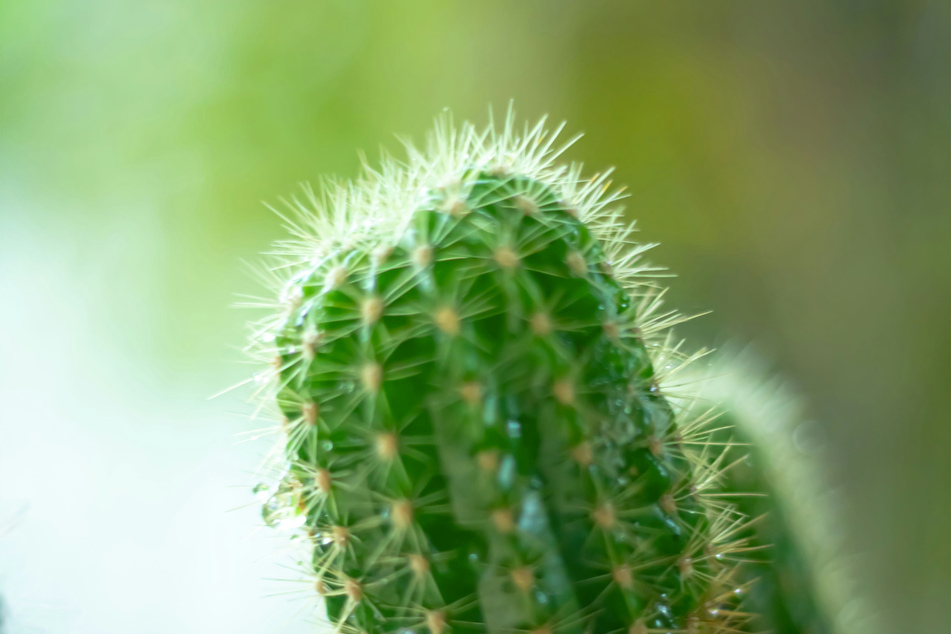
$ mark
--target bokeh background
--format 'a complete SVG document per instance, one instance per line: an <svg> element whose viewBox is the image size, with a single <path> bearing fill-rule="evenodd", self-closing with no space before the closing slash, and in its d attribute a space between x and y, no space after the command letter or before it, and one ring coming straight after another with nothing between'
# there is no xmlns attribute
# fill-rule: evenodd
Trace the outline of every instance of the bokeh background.
<svg viewBox="0 0 951 634"><path fill-rule="evenodd" d="M663 242L652 258L678 272L670 299L685 310L714 312L682 329L697 346L749 341L805 395L823 436L849 542L869 565L865 581L890 633L949 632L951 469L949 442L951 235L949 224L949 11L947 2L866 0L777 2L497 1L7 0L0 4L0 591L9 633L309 632L309 602L279 594L288 589L274 538L262 531L248 490L262 445L235 443L235 434L249 428L241 396L207 397L249 375L239 351L248 314L229 308L238 293L257 290L242 264L282 234L278 219L261 205L324 173L355 175L359 149L398 148L393 132L420 138L442 108L483 123L490 103L503 110L511 98L526 120L546 114L587 135L569 154L594 169L615 166L645 240Z"/></svg>

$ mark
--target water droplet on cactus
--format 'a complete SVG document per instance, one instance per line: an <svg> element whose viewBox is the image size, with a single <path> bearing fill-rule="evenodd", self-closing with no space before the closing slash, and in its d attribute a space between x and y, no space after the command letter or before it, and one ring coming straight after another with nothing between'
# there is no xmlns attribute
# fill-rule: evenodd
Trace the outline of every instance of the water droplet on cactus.
<svg viewBox="0 0 951 634"><path fill-rule="evenodd" d="M272 495L262 507L262 517L267 525L275 528L279 523L281 519L283 508L282 501L278 495Z"/></svg>
<svg viewBox="0 0 951 634"><path fill-rule="evenodd" d="M276 492L268 498L262 508L262 518L268 526L282 530L288 530L300 527L306 522L306 513L302 512L299 503L300 499L298 491L283 482Z"/></svg>

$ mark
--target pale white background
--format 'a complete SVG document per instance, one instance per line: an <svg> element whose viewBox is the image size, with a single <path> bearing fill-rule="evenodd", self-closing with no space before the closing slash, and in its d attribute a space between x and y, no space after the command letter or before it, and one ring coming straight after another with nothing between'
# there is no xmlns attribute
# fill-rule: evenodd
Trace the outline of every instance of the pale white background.
<svg viewBox="0 0 951 634"><path fill-rule="evenodd" d="M237 444L236 434L249 428L248 407L237 394L209 401L209 396L249 373L225 342L243 316L218 307L229 322L207 336L219 339L220 361L184 363L169 358L153 345L166 318L157 295L148 291L166 255L152 245L156 235L141 224L147 213L108 225L104 236L50 227L41 210L16 207L17 201L6 196L0 218L0 527L0 590L6 619L4 634L298 633L319 631L313 593L269 597L301 586L267 578L290 578L288 557L279 552L286 539L261 525L257 506L231 510L253 502L254 472L267 442Z"/></svg>

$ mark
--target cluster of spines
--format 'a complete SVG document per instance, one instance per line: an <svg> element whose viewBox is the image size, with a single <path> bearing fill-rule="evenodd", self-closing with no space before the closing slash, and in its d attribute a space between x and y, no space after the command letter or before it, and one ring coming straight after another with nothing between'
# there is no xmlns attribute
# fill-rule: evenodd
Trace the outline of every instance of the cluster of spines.
<svg viewBox="0 0 951 634"><path fill-rule="evenodd" d="M644 271L617 216L561 170L549 167L545 152L520 174L503 165L457 171L449 185L431 188L408 217L388 219L396 234L333 236L319 247L297 241L291 262L298 270L284 288L282 313L262 328L268 350L277 351L273 376L286 434L281 452L290 462L269 513L302 521L314 544L314 585L327 599L328 613L340 630L378 632L426 628L435 634L469 628L540 633L570 631L728 631L744 618L730 609L733 592L731 555L743 547L734 540L745 520L715 492L724 452L713 449L700 424L674 422L677 412L660 389L664 376L685 359L657 335L679 317L660 311L657 290L636 278ZM407 182L378 174L378 192ZM532 146L508 133L501 145ZM510 156L495 140L495 160ZM539 146L539 132L525 134Z"/></svg>

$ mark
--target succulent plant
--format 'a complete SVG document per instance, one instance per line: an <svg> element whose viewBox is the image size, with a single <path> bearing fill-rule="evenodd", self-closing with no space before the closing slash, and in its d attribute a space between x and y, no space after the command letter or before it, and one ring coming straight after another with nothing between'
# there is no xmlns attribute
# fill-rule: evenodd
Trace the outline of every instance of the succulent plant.
<svg viewBox="0 0 951 634"><path fill-rule="evenodd" d="M737 577L748 521L719 486L730 442L712 443L708 412L690 416L676 389L678 371L692 358L669 331L683 317L662 307L663 290L642 255L651 245L636 244L605 173L583 180L580 166L556 163L564 148L542 123L517 133L511 109L501 130L440 120L424 151L408 146L406 160L388 158L353 183L325 183L321 193L286 201L294 215L284 215L293 237L278 244L270 275L280 289L275 312L254 327L255 352L272 364L260 377L262 403L275 406L281 440L274 453L281 474L274 488L261 485L266 523L298 531L310 548L304 567L336 630L372 634L387 632L668 633L733 633L748 620L735 606L744 589Z"/></svg>
<svg viewBox="0 0 951 634"><path fill-rule="evenodd" d="M751 350L728 349L718 354L715 363L697 381L701 386L701 400L716 402L719 412L712 431L714 441L728 441L743 446L742 458L723 471L723 489L733 493L738 509L753 520L741 531L750 549L752 564L741 567L738 578L750 589L743 602L745 610L757 615L750 621L748 631L778 634L873 634L879 631L875 609L869 605L858 579L861 565L842 534L838 522L840 501L824 474L819 457L825 451L820 425L805 416L805 405L783 379L766 371L764 362Z"/></svg>

